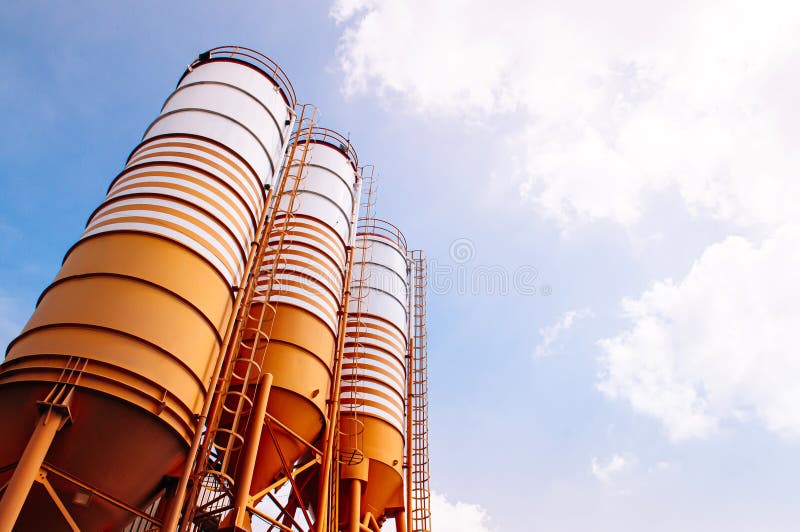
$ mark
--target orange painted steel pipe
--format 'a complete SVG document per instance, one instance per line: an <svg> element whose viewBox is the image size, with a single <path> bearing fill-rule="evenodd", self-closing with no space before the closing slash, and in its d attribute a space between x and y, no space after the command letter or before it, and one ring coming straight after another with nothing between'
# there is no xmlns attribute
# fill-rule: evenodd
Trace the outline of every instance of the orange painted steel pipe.
<svg viewBox="0 0 800 532"><path fill-rule="evenodd" d="M267 373L260 377L258 394L254 405L246 440L241 464L238 471L235 487L234 509L231 513L233 521L234 531L244 527L249 521L247 510L250 500L250 490L253 478L253 474L264 424L270 392L273 380L273 374Z"/></svg>
<svg viewBox="0 0 800 532"><path fill-rule="evenodd" d="M357 479L352 479L350 486L351 510L350 516L349 529L350 532L360 532L361 492L361 481Z"/></svg>
<svg viewBox="0 0 800 532"><path fill-rule="evenodd" d="M407 368L406 428L406 512L400 512L395 518L398 524L402 521L403 529L411 531L412 525L412 517L413 511L412 507L413 461L413 457L412 453L413 445L413 401L414 379L414 361L413 357L414 349L414 338L411 330L413 327L413 315L412 313L409 321L409 335L408 354L406 358ZM409 309L413 313L415 308L410 304ZM410 289L409 294L410 298L413 297L413 293Z"/></svg>
<svg viewBox="0 0 800 532"><path fill-rule="evenodd" d="M343 313L341 314L337 340L336 357L336 364L334 372L334 385L331 394L331 402L329 424L324 433L323 456L323 461L321 469L317 512L318 518L316 532L327 532L327 514L329 506L330 477L333 460L338 459L332 455L337 434L339 419L339 397L341 386L341 369L343 361L343 351L347 317L346 310L349 304L350 294L349 285L352 273L352 260L353 254L351 246L348 258L348 270L344 286L346 287L342 304ZM333 481L338 483L338 478Z"/></svg>
<svg viewBox="0 0 800 532"><path fill-rule="evenodd" d="M401 511L396 514L394 518L396 527L396 532L407 532L408 530L406 524L406 512ZM410 515L410 510L409 513Z"/></svg>
<svg viewBox="0 0 800 532"><path fill-rule="evenodd" d="M16 522L56 434L66 419L66 412L54 410L42 414L31 437L28 442L11 478L0 503L0 532L10 532Z"/></svg>

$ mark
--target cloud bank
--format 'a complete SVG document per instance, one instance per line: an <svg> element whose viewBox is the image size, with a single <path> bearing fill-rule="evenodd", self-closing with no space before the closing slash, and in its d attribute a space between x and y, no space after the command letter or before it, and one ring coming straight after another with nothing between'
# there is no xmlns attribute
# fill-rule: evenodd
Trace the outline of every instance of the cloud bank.
<svg viewBox="0 0 800 532"><path fill-rule="evenodd" d="M491 532L490 522L491 520L486 510L479 505L457 501L453 502L445 495L434 491L431 495L431 501L432 525L437 532Z"/></svg>
<svg viewBox="0 0 800 532"><path fill-rule="evenodd" d="M782 227L762 244L757 245L741 237L730 237L708 248L683 279L658 281L639 297L625 300L622 305L631 326L628 330L600 342L604 372L599 388L610 397L625 399L636 410L659 419L674 440L709 436L725 421L756 419L770 430L794 437L800 436L800 346L797 324L800 320L800 284L796 281L800 267L800 225Z"/></svg>
<svg viewBox="0 0 800 532"><path fill-rule="evenodd" d="M559 342L568 331L573 327L576 322L593 315L589 308L582 308L577 310L570 310L566 312L554 323L540 329L541 342L537 346L534 353L534 358L544 358L559 353L563 347L563 341Z"/></svg>
<svg viewBox="0 0 800 532"><path fill-rule="evenodd" d="M629 226L638 220L652 195L667 190L678 192L688 210L745 225L781 223L800 199L800 183L790 169L799 166L795 146L800 137L800 111L794 103L800 80L800 4L791 1L671 2L658 4L621 0L593 4L572 0L549 5L501 0L490 5L474 0L450 0L432 3L421 0L338 0L331 13L344 28L338 53L348 94L373 93L402 101L421 114L449 115L471 121L495 121L503 124L500 140L508 142L517 158L515 183L523 200L560 224L605 219Z"/></svg>
<svg viewBox="0 0 800 532"><path fill-rule="evenodd" d="M633 229L657 197L677 197L683 213L658 213L665 228L677 214L722 222L733 235L709 247L682 280L656 280L645 292L622 303L630 328L601 340L601 391L662 422L673 440L707 436L728 420L754 419L781 434L800 434L798 338L798 284L791 275L798 267L798 208L800 201L800 106L795 105L800 83L800 2L780 0L687 1L648 3L624 0L595 3L573 0L550 4L498 0L490 6L476 0L449 0L431 3L420 0L337 0L331 12L343 30L338 53L347 94L373 94L418 113L497 126L496 142L505 143L514 162L504 188L518 191L521 202L565 229L591 221L609 221ZM558 337L559 324L547 334ZM542 353L550 348L545 334Z"/></svg>
<svg viewBox="0 0 800 532"><path fill-rule="evenodd" d="M630 467L630 462L631 461L616 453L604 463L596 457L593 457L591 461L591 471L593 476L602 483L606 485L611 485L615 477L624 470Z"/></svg>

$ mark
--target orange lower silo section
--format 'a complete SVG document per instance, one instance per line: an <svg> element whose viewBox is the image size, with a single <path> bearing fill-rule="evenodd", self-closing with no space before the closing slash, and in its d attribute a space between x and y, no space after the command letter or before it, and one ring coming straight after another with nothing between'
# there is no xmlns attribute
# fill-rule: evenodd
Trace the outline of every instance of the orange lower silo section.
<svg viewBox="0 0 800 532"><path fill-rule="evenodd" d="M76 386L68 405L72 421L60 430L45 458L45 464L134 507L141 507L156 491L164 475L174 475L184 460L185 450L194 428L193 413L200 407L230 311L230 290L217 271L188 249L155 235L124 233L106 233L80 241L70 252L54 283L44 292L33 316L10 348L0 371L0 417L6 426L15 428L13 438L0 442L0 464L12 465L22 452L37 420L37 402L45 400L50 390L59 382ZM128 512L94 496L87 506L70 505L70 512L82 530L101 530L116 527L131 517ZM37 486L23 510L17 525L19 530L57 530L66 522L46 512L48 495ZM81 488L50 473L61 500L72 501Z"/></svg>
<svg viewBox="0 0 800 532"><path fill-rule="evenodd" d="M341 491L340 526L352 525L351 509L354 502L349 494L352 482L360 482L359 521L369 514L377 520L404 509L404 486L403 473L404 437L395 427L381 419L368 415L355 416L343 413L340 423L341 479Z"/></svg>
<svg viewBox="0 0 800 532"><path fill-rule="evenodd" d="M263 429L253 473L251 493L256 494L280 477L285 464L290 471L296 459L309 449L279 425L283 425L308 443L315 442L326 422L325 408L331 385L331 368L335 338L329 328L312 314L300 308L287 304L277 304L274 318L270 320L271 338L266 353L261 355L261 374L270 373L273 377L266 413L279 423L271 425L273 432ZM221 427L230 426L237 398L235 394L229 397L229 402L220 422ZM231 436L223 429L217 433L218 448L238 447L235 441L225 441ZM238 449L230 458L232 471L236 471L239 460ZM234 372L242 375L247 368L242 364ZM255 304L251 313L260 312L259 304ZM244 343L249 343L252 338L245 338ZM232 472L230 476L234 478L238 475Z"/></svg>

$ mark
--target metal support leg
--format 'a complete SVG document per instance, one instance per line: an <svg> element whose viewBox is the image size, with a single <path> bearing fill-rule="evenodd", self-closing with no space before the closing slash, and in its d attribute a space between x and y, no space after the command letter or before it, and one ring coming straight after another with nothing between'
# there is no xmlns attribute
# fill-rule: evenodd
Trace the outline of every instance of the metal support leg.
<svg viewBox="0 0 800 532"><path fill-rule="evenodd" d="M52 409L42 413L37 423L36 427L10 480L0 503L0 532L10 532L17 520L33 484L39 476L39 470L58 430L63 426L69 415L66 409Z"/></svg>
<svg viewBox="0 0 800 532"><path fill-rule="evenodd" d="M352 479L350 482L350 489L351 511L349 525L349 532L360 532L361 495L361 481L358 479Z"/></svg>
<svg viewBox="0 0 800 532"><path fill-rule="evenodd" d="M261 376L259 386L248 429L242 456L237 472L235 487L234 508L226 518L219 530L249 531L251 527L250 518L247 509L250 502L250 491L252 483L253 475L266 414L268 401L274 375L268 373Z"/></svg>
<svg viewBox="0 0 800 532"><path fill-rule="evenodd" d="M407 532L406 513L400 510L394 517L396 528L396 532Z"/></svg>
<svg viewBox="0 0 800 532"><path fill-rule="evenodd" d="M36 481L42 484L55 504L62 516L67 522L72 532L80 532L80 529L72 516L67 509L67 508L54 489L47 478L47 472L43 470L40 470L37 477Z"/></svg>

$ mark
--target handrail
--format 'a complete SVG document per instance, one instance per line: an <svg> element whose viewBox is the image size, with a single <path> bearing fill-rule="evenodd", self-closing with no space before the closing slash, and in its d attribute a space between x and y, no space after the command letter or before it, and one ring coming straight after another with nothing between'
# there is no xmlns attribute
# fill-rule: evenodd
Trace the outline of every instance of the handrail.
<svg viewBox="0 0 800 532"><path fill-rule="evenodd" d="M276 85L290 108L294 109L297 105L297 96L294 87L286 74L274 60L255 50L246 47L226 45L214 48L200 54L190 65L190 70L202 63L216 59L235 59L244 62L257 69L269 77Z"/></svg>
<svg viewBox="0 0 800 532"><path fill-rule="evenodd" d="M313 126L307 141L313 143L327 144L341 151L348 159L354 170L358 171L358 156L349 138L338 132L327 128ZM297 131L295 134L301 133Z"/></svg>
<svg viewBox="0 0 800 532"><path fill-rule="evenodd" d="M407 245L406 238L397 226L385 220L374 218L360 218L358 224L357 231L359 235L376 236L386 239L398 246L404 255L407 253Z"/></svg>

